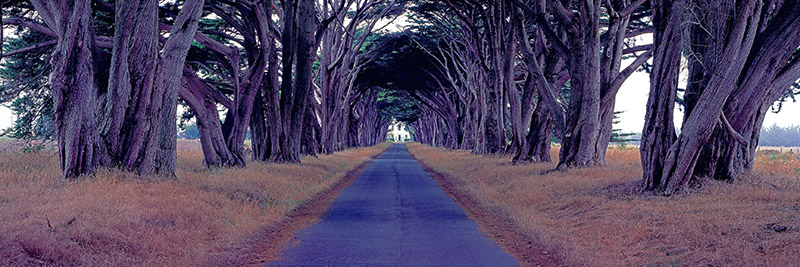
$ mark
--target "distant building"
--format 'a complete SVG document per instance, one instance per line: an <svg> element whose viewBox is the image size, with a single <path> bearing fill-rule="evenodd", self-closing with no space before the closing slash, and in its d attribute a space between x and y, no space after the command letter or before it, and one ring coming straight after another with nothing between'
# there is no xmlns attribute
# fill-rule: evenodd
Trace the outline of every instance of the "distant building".
<svg viewBox="0 0 800 267"><path fill-rule="evenodd" d="M405 123L393 120L389 127L389 130L386 138L390 141L399 142L403 142L411 140L411 134L407 131Z"/></svg>

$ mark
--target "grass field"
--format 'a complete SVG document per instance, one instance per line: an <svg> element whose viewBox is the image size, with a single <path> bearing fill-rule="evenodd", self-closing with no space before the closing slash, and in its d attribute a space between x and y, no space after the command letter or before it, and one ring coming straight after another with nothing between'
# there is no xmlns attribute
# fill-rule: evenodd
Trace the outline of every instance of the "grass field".
<svg viewBox="0 0 800 267"><path fill-rule="evenodd" d="M0 144L0 265L32 265L175 266L200 265L213 257L225 257L226 247L251 234L261 227L280 221L289 211L315 194L330 187L350 170L386 149L389 144L382 144L374 147L349 150L326 156L302 158L303 165L284 165L249 162L246 169L224 169L208 171L203 168L199 143L191 141L179 141L177 182L149 182L132 175L112 170L100 170L96 175L77 182L65 182L60 179L57 154L51 150L34 153L21 153L19 147L7 140Z"/></svg>
<svg viewBox="0 0 800 267"><path fill-rule="evenodd" d="M800 261L800 155L770 151L759 152L753 175L732 183L703 179L701 187L694 189L689 193L671 197L663 197L639 191L641 172L638 150L615 148L608 151L607 159L609 166L602 168L587 168L562 172L540 173L555 167L555 163L539 163L517 166L510 165L510 158L472 155L467 151L452 151L415 144L409 144L412 154L439 173L486 208L510 219L521 232L564 260L567 265L618 266L796 266ZM557 158L557 151L555 147L552 151L553 158Z"/></svg>

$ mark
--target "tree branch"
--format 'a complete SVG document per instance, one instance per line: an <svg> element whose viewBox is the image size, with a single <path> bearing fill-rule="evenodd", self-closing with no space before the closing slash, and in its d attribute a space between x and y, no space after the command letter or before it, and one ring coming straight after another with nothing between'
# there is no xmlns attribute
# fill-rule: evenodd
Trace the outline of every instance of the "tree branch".
<svg viewBox="0 0 800 267"><path fill-rule="evenodd" d="M648 51L652 51L653 49L653 45L651 44L647 44L649 45L644 45L633 47L623 49L623 54L631 54L639 52Z"/></svg>
<svg viewBox="0 0 800 267"><path fill-rule="evenodd" d="M636 0L638 1L632 3L627 6L622 10L617 13L621 17L625 17L630 15L643 4L649 0Z"/></svg>
<svg viewBox="0 0 800 267"><path fill-rule="evenodd" d="M47 25L41 24L29 19L20 17L10 17L6 19L5 18L4 23L6 24L19 26L28 28L44 34L53 37L57 37L55 32L51 30Z"/></svg>
<svg viewBox="0 0 800 267"><path fill-rule="evenodd" d="M574 17L570 10L563 6L560 1L546 1L548 5L549 9L553 11L552 13L556 19L566 27L570 27L573 23Z"/></svg>
<svg viewBox="0 0 800 267"><path fill-rule="evenodd" d="M732 127L724 112L723 111L720 115L720 121L732 137L737 141L746 146L749 146L749 142L740 134Z"/></svg>
<svg viewBox="0 0 800 267"><path fill-rule="evenodd" d="M57 44L57 40L52 40L44 42L35 45L19 49L2 54L1 58L29 52L37 49Z"/></svg>
<svg viewBox="0 0 800 267"><path fill-rule="evenodd" d="M631 76L634 71L640 67L650 59L654 51L650 50L642 54L637 57L636 60L619 73L616 77L611 83L602 100L604 103L614 98L624 82Z"/></svg>
<svg viewBox="0 0 800 267"><path fill-rule="evenodd" d="M5 24L14 25L28 28L49 36L57 39L56 33L47 26L33 21L25 18L17 17L12 17L5 20L4 21ZM103 48L113 48L113 41L110 37L102 36L97 36L95 40L97 46Z"/></svg>

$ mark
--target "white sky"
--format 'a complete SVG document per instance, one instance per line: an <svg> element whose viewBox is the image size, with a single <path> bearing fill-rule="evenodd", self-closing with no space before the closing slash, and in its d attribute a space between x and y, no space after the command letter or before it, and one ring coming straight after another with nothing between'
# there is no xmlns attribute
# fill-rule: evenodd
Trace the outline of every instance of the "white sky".
<svg viewBox="0 0 800 267"><path fill-rule="evenodd" d="M5 106L7 105L3 105L0 109L0 129L6 129L12 126L14 119L14 117L10 109Z"/></svg>
<svg viewBox="0 0 800 267"><path fill-rule="evenodd" d="M646 111L646 106L649 90L649 75L644 72L636 72L625 82L618 93L615 110L624 112L619 115L619 123L613 127L621 129L624 132L633 132L638 133L642 131L644 123L644 119ZM776 114L771 112L767 114L764 123L765 128L774 124L784 127L795 125L800 125L800 102L794 103L790 101L784 104L780 113ZM676 110L676 127L679 128L683 114Z"/></svg>

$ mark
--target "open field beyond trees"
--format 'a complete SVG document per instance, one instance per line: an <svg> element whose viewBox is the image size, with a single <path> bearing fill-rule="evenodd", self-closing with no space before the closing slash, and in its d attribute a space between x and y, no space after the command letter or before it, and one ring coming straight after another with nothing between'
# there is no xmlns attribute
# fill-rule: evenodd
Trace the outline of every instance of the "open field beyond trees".
<svg viewBox="0 0 800 267"><path fill-rule="evenodd" d="M381 144L373 147L347 150L330 155L303 158L303 165L291 165L250 162L247 168L207 170L202 164L202 153L198 142L180 140L178 150L178 182L151 182L135 175L114 170L101 170L91 177L73 182L65 182L61 177L57 155L52 150L35 153L22 153L8 141L4 141L0 154L0 265L36 265L177 266L200 265L215 258L226 257L225 248L250 235L262 227L278 222L292 209L342 179L348 171L385 150L389 144Z"/></svg>
<svg viewBox="0 0 800 267"><path fill-rule="evenodd" d="M635 149L609 149L607 157L608 167L597 167L542 173L554 168L557 163L537 163L513 166L507 157L481 156L462 150L451 151L418 144L408 144L409 149L415 157L445 177L450 183L499 216L505 217L534 242L562 258L567 265L620 266L792 266L800 262L800 155L771 152L758 152L753 174L732 183L701 178L690 192L670 197L657 196L649 192L641 192L641 170L639 152ZM559 150L556 146L551 151L555 159Z"/></svg>

